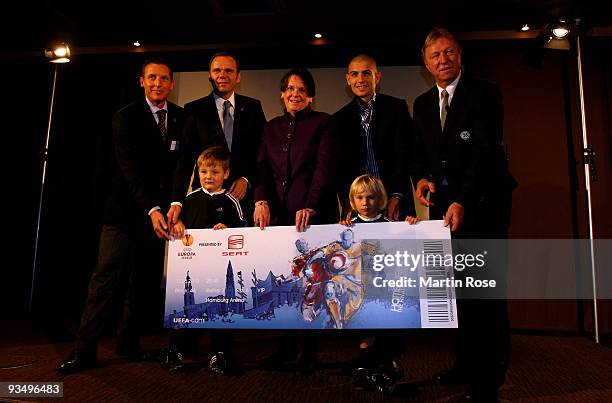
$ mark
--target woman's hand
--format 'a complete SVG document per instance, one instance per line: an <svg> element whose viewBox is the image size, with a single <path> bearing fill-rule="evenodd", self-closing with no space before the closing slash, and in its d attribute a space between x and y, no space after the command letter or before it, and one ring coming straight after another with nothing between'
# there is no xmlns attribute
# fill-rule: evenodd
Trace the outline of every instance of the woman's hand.
<svg viewBox="0 0 612 403"><path fill-rule="evenodd" d="M295 220L296 224L296 230L299 232L304 232L309 225L311 217L313 217L317 215L316 211L310 208L306 208L297 211Z"/></svg>
<svg viewBox="0 0 612 403"><path fill-rule="evenodd" d="M259 201L255 203L255 208L253 216L254 220L254 225L259 226L262 231L267 226L269 226L270 222L270 213L267 201Z"/></svg>

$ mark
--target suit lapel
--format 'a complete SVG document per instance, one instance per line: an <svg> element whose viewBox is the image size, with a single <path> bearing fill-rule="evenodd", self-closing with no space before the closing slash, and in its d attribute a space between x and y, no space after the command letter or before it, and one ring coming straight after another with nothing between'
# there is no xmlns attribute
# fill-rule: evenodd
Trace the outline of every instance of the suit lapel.
<svg viewBox="0 0 612 403"><path fill-rule="evenodd" d="M358 135L357 139L352 138L348 141L350 141L357 145L359 151L359 155L364 157L362 158L357 158L355 161L365 159L366 151L363 129L361 123L361 113L359 104L357 98L355 97L352 102L351 108L352 108L351 120L352 130L349 131L349 133L357 133Z"/></svg>
<svg viewBox="0 0 612 403"><path fill-rule="evenodd" d="M439 94L437 86L434 86L427 95L427 103L429 104L425 111L428 115L427 120L431 125L430 129L434 136L435 137L434 141L439 144L442 139L442 130L440 118Z"/></svg>
<svg viewBox="0 0 612 403"><path fill-rule="evenodd" d="M232 137L232 147L235 148L236 144L240 142L240 131L241 117L244 110L244 106L242 105L242 101L241 96L235 93L235 99L234 97L235 102L234 109L234 121Z"/></svg>
<svg viewBox="0 0 612 403"><path fill-rule="evenodd" d="M459 81L456 88L450 105L448 109L444 131L444 136L443 137L446 142L448 135L448 131L456 125L457 117L461 115L461 108L467 105L467 102L465 102L465 98L467 95L467 87L465 84L465 80L463 75Z"/></svg>
<svg viewBox="0 0 612 403"><path fill-rule="evenodd" d="M157 143L161 145L162 144L161 137L161 133L160 133L156 118L153 114L151 109L145 98L143 98L142 103L142 108L143 118L149 128L147 133L142 133L147 137L152 137L157 140ZM147 141L152 141L150 140L144 140Z"/></svg>
<svg viewBox="0 0 612 403"><path fill-rule="evenodd" d="M222 126L220 120L214 97L212 91L205 100L204 111L204 119L208 122L210 122L210 126L213 132L212 135L216 137L217 144L226 144L225 138Z"/></svg>
<svg viewBox="0 0 612 403"><path fill-rule="evenodd" d="M176 140L178 136L177 135L176 129L177 119L177 110L174 106L174 105L168 102L168 117L167 121L168 127L168 139L169 141Z"/></svg>

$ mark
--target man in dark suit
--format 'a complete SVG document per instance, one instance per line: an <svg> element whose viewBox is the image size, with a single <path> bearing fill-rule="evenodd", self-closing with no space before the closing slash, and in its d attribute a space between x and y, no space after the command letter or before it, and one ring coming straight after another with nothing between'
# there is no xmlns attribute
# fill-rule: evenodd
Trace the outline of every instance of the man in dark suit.
<svg viewBox="0 0 612 403"><path fill-rule="evenodd" d="M461 72L461 48L451 33L442 28L435 28L429 34L423 47L422 55L426 67L435 79L437 85L416 99L414 105L415 130L417 142L413 180L416 184L416 197L422 204L429 207L430 219L444 219L444 225L450 225L453 239L507 239L510 216L511 194L517 183L508 171L508 162L502 147L503 125L503 108L501 92L497 86L489 82L470 77ZM468 396L477 401L497 401L497 391L504 381L509 355L509 337L507 308L503 293L496 294L493 299L480 299L462 289L458 289L458 315L459 327L455 344L455 362L451 369L435 376L442 384L464 383L468 385ZM498 240L494 253L489 253L485 267L481 269L485 276L492 276L502 283L505 279L505 243ZM461 277L462 273L455 273L455 277ZM425 199L430 192L430 200Z"/></svg>
<svg viewBox="0 0 612 403"><path fill-rule="evenodd" d="M230 176L226 182L229 192L240 201L245 215L251 223L253 208L251 190L255 185L255 165L265 118L260 101L235 93L235 87L241 81L239 60L230 53L220 52L212 56L209 65L209 78L214 90L207 96L186 104L185 109L188 115L185 125L186 151L177 166L175 178L176 197L186 194L190 178L194 171L193 188L199 187L198 176L194 169L198 155L206 148L217 145L225 146L230 154Z"/></svg>
<svg viewBox="0 0 612 403"><path fill-rule="evenodd" d="M115 171L104 214L104 224L100 235L98 263L89 283L88 294L77 336L76 345L69 358L60 365L58 371L65 373L77 372L96 365L97 343L108 320L112 301L120 292L120 288L127 288L124 300L122 321L118 329L117 353L133 360L152 358L140 350L136 306L136 286L141 285L145 275L149 277L156 275L161 279L163 248L164 244L158 239L169 239L169 227L162 209L170 209L173 174L182 142L184 111L166 100L173 88L172 71L168 64L160 58L151 58L143 64L140 81L145 96L121 109L113 115L112 125Z"/></svg>
<svg viewBox="0 0 612 403"><path fill-rule="evenodd" d="M351 183L358 175L371 174L381 179L390 197L387 210L389 219L396 221L407 214L415 215L415 211L411 185L407 169L413 138L412 120L409 114L406 101L376 92L376 86L380 83L381 75L374 59L367 55L361 54L356 56L350 61L346 78L347 83L354 95L354 99L335 114L339 129L339 136L342 152L339 166L339 194L343 209L343 216L350 210L348 195Z"/></svg>

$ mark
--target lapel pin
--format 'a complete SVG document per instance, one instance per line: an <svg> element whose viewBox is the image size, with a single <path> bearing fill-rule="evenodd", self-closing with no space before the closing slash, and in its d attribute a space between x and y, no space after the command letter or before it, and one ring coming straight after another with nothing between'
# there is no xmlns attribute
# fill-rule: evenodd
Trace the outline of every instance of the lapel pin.
<svg viewBox="0 0 612 403"><path fill-rule="evenodd" d="M470 131L463 131L460 133L460 137L461 139L466 141L470 139L471 135L469 132Z"/></svg>

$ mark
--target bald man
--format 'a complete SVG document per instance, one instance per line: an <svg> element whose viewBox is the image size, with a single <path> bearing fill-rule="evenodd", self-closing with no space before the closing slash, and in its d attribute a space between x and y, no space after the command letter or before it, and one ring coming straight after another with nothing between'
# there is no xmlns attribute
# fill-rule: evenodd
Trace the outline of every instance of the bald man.
<svg viewBox="0 0 612 403"><path fill-rule="evenodd" d="M388 202L387 213L389 219L396 221L408 214L415 215L411 184L407 170L413 139L413 125L405 100L375 92L382 76L374 59L366 54L359 54L350 61L345 78L354 96L352 101L334 114L338 121L342 153L339 169L339 196L344 209L349 211L348 194L350 185L357 176L364 174L371 174L381 179L390 197Z"/></svg>

